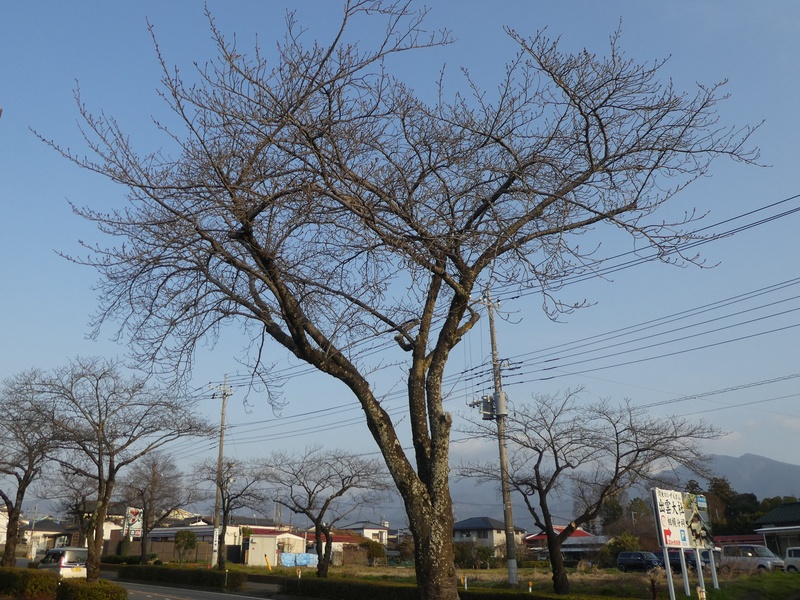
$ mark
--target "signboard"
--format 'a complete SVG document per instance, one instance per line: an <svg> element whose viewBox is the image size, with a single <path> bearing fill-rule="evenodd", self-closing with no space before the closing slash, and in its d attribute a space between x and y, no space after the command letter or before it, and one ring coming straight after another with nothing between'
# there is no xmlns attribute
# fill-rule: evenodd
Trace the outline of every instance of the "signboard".
<svg viewBox="0 0 800 600"><path fill-rule="evenodd" d="M660 545L665 548L674 547L691 547L689 540L689 532L687 524L682 491L677 491L652 488L653 502Z"/></svg>
<svg viewBox="0 0 800 600"><path fill-rule="evenodd" d="M708 511L707 502L705 496L688 493L683 493L685 518L689 532L689 545L694 548L707 549L713 547L712 533Z"/></svg>
<svg viewBox="0 0 800 600"><path fill-rule="evenodd" d="M131 537L141 537L142 519L141 509L127 506L124 524L124 529L123 536L131 540Z"/></svg>

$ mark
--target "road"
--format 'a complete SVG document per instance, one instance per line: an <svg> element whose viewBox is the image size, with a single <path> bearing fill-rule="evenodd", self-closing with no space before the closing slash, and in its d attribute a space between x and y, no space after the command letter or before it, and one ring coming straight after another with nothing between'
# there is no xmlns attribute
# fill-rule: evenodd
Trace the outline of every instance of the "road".
<svg viewBox="0 0 800 600"><path fill-rule="evenodd" d="M247 589L240 592L228 593L191 588L181 588L158 585L154 585L121 581L115 581L127 590L129 600L242 600L251 599L262 600L266 598L273 600L312 600L296 596L278 594L278 584L264 584L248 582Z"/></svg>
<svg viewBox="0 0 800 600"><path fill-rule="evenodd" d="M129 600L220 600L224 598L243 600L247 598L259 599L270 598L276 598L278 585L272 586L272 590L248 590L247 592L234 594L196 589L180 588L166 586L145 584L117 581L117 583L127 589Z"/></svg>

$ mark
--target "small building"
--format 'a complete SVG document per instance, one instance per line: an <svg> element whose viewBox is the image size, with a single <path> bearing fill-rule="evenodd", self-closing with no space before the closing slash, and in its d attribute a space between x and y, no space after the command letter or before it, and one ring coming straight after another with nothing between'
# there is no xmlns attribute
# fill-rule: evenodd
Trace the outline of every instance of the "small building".
<svg viewBox="0 0 800 600"><path fill-rule="evenodd" d="M280 564L280 555L284 553L301 554L306 553L306 538L278 529L271 530L263 528L254 528L249 537L244 540L244 564L251 566L275 566Z"/></svg>
<svg viewBox="0 0 800 600"><path fill-rule="evenodd" d="M7 539L7 535L8 523L9 519L7 510L5 506L1 506L0 509L0 544L5 544Z"/></svg>
<svg viewBox="0 0 800 600"><path fill-rule="evenodd" d="M578 527L561 545L561 552L567 560L574 560L593 559L595 553L599 551L610 540L609 536L598 536ZM531 557L537 560L549 560L549 554L547 546L547 537L544 531L523 536L523 542ZM554 526L555 532L560 533L564 530L565 526Z"/></svg>
<svg viewBox="0 0 800 600"><path fill-rule="evenodd" d="M369 521L360 521L341 527L340 530L350 531L354 532L363 537L369 540L377 541L385 546L388 540L389 525L388 522L376 523Z"/></svg>
<svg viewBox="0 0 800 600"><path fill-rule="evenodd" d="M49 518L37 521L21 529L23 540L31 549L31 555L42 554L47 550L56 546L64 546L69 544L69 537L66 531L66 526L59 522Z"/></svg>
<svg viewBox="0 0 800 600"><path fill-rule="evenodd" d="M453 543L472 543L476 545L494 548L497 555L502 554L505 548L506 540L504 523L496 519L484 516L465 519L454 524ZM514 526L515 543L520 544L527 530Z"/></svg>
<svg viewBox="0 0 800 600"><path fill-rule="evenodd" d="M779 556L784 557L787 548L800 546L800 501L781 505L770 511L754 522L756 526L755 533L762 536L767 547Z"/></svg>

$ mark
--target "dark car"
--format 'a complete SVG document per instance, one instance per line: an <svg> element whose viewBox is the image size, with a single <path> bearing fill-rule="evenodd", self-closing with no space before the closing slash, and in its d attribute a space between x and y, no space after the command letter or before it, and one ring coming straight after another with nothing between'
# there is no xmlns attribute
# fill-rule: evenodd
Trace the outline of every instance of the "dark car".
<svg viewBox="0 0 800 600"><path fill-rule="evenodd" d="M681 573L680 549L669 549L668 554L670 567L674 573ZM697 558L695 549L687 549L683 549L685 561L687 569L692 570L697 570ZM701 565L703 569L709 569L711 562L708 548L700 552ZM715 550L715 566L719 566L719 552Z"/></svg>
<svg viewBox="0 0 800 600"><path fill-rule="evenodd" d="M617 568L621 571L640 571L647 572L655 568L664 566L663 560L651 552L641 551L624 551L619 554L617 558Z"/></svg>

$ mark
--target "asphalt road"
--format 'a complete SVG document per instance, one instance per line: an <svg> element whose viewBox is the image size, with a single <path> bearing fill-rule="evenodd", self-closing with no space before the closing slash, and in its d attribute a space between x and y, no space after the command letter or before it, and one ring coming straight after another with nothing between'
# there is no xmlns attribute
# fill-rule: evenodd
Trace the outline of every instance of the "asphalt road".
<svg viewBox="0 0 800 600"><path fill-rule="evenodd" d="M276 600L314 600L297 596L291 596L279 594L279 586L275 584L258 583L248 582L246 587L243 591L229 593L192 588L182 588L159 585L154 585L121 581L115 581L127 590L129 600L244 600L248 599L261 600L267 599Z"/></svg>

